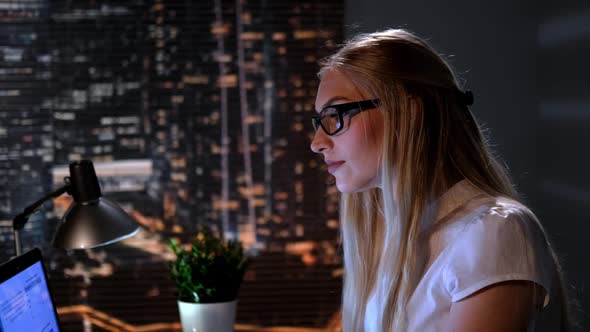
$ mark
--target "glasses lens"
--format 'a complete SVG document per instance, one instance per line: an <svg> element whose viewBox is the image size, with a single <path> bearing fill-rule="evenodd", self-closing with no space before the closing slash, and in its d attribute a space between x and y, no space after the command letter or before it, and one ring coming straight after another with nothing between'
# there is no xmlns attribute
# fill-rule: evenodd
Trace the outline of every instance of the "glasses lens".
<svg viewBox="0 0 590 332"><path fill-rule="evenodd" d="M338 112L335 108L326 108L321 112L320 116L321 124L323 128L327 134L331 134L339 130L342 125L340 119Z"/></svg>
<svg viewBox="0 0 590 332"><path fill-rule="evenodd" d="M318 118L314 116L312 119L312 124L314 132L318 130L319 126L319 118Z"/></svg>

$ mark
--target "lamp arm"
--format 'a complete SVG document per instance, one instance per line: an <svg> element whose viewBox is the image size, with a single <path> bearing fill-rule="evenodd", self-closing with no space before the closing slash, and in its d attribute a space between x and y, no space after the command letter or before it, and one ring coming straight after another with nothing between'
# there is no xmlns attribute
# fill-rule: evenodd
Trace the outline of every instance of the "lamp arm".
<svg viewBox="0 0 590 332"><path fill-rule="evenodd" d="M27 222L29 217L45 202L50 199L57 197L69 191L70 187L69 179L66 177L66 184L58 189L46 195L32 204L26 207L23 212L17 215L13 220L13 230L17 231L23 228Z"/></svg>

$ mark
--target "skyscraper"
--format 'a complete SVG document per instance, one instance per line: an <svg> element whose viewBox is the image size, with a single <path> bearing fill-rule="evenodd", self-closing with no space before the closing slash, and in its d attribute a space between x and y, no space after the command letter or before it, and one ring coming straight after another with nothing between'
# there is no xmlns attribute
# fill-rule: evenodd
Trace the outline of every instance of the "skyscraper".
<svg viewBox="0 0 590 332"><path fill-rule="evenodd" d="M0 34L0 210L6 219L10 220L26 207L44 195L49 186L48 165L53 162L53 148L51 116L44 104L44 99L50 92L52 73L46 60L48 51L47 43L48 35L46 29L48 22L46 1L28 1L24 3L17 3L13 1L0 1L0 23L2 27ZM45 221L49 215L45 212L31 216L31 221L22 235L24 248L41 245L49 239L46 235L49 226ZM14 252L10 233L11 223L6 222L1 226L4 240L11 240L2 242L1 260L7 260Z"/></svg>

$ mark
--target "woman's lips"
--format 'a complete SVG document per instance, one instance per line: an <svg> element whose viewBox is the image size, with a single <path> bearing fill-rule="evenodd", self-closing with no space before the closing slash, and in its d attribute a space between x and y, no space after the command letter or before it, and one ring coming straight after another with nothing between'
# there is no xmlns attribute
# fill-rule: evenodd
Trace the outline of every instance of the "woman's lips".
<svg viewBox="0 0 590 332"><path fill-rule="evenodd" d="M343 164L346 162L342 161L337 161L335 162L328 162L328 172L332 174Z"/></svg>

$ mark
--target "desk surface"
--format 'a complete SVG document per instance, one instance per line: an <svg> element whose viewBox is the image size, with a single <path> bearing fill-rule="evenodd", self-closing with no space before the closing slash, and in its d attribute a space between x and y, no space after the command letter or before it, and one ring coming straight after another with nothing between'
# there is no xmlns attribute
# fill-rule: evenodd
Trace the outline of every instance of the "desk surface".
<svg viewBox="0 0 590 332"><path fill-rule="evenodd" d="M168 323L160 323L144 325L139 326L128 324L107 314L84 305L75 305L77 306L61 307L57 309L60 321L64 325L71 323L79 322L99 327L104 330L109 331L134 332L182 332L182 328L180 322ZM265 327L243 324L235 324L235 332L334 332L341 330L338 328L308 328L286 327Z"/></svg>

